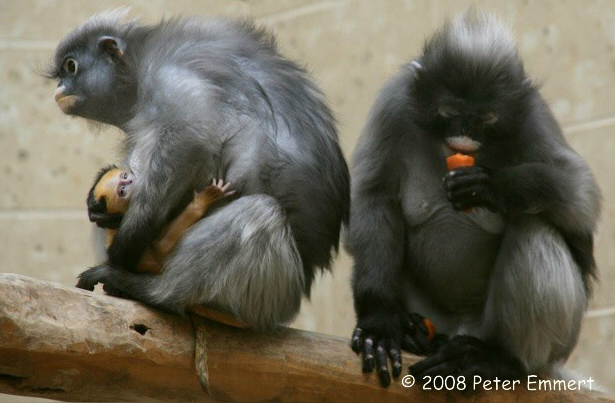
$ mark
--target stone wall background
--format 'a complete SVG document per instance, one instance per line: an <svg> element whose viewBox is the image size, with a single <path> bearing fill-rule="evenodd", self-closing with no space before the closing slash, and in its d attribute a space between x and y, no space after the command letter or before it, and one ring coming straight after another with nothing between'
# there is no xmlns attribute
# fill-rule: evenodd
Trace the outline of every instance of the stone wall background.
<svg viewBox="0 0 615 403"><path fill-rule="evenodd" d="M399 66L419 54L423 41L447 18L473 5L495 13L515 27L520 51L530 76L542 85L542 92L559 120L570 143L588 160L602 188L604 205L596 249L601 279L585 320L579 344L568 365L584 377L591 376L607 388L615 384L615 371L609 353L615 348L615 183L612 176L615 171L615 2L608 0L480 1L454 0L147 0L119 1L111 0L0 0L0 270L73 285L77 274L95 262L84 199L93 176L100 166L113 162L120 134L115 129L91 130L82 120L66 118L53 103L54 84L36 74L50 59L60 38L94 13L126 5L132 6L130 14L151 22L170 15L210 15L250 16L275 31L282 53L306 66L326 93L338 118L342 147L349 158L377 91ZM349 280L352 261L343 252L337 260L333 272L322 275L315 284L312 300L305 303L294 327L349 337L355 322ZM20 399L0 396L0 402Z"/></svg>

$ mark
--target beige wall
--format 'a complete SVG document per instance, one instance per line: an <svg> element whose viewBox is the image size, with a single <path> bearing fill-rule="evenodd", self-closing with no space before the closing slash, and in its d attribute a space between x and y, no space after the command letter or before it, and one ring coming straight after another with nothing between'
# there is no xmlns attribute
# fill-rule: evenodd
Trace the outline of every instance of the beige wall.
<svg viewBox="0 0 615 403"><path fill-rule="evenodd" d="M467 8L472 1L418 0L243 0L117 1L105 0L0 0L0 270L73 285L77 274L94 263L84 199L95 171L105 163L113 162L119 134L111 128L94 135L83 121L64 117L52 101L54 85L35 74L51 58L55 45L69 30L95 12L127 4L132 6L131 14L153 22L163 16L177 14L251 16L275 30L284 54L306 65L327 94L339 120L342 145L346 156L350 156L375 94L400 65L419 53L423 41L446 17ZM473 2L511 22L517 33L519 48L531 77L543 84L543 93L556 114L573 146L590 162L604 193L604 210L597 241L597 252L601 281L587 317L579 346L568 365L602 382L604 386L615 385L615 372L610 354L615 344L615 185L615 2L609 0L541 1L490 1ZM342 253L331 274L325 274L316 282L311 303L306 302L294 326L348 337L355 322L349 285L350 259Z"/></svg>

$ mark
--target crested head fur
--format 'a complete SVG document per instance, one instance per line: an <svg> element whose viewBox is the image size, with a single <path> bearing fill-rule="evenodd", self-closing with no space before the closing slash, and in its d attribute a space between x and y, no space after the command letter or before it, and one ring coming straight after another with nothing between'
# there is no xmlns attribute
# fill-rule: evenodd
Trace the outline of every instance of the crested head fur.
<svg viewBox="0 0 615 403"><path fill-rule="evenodd" d="M439 35L448 45L452 49L469 56L478 61L491 61L489 62L518 58L513 34L511 28L495 17L495 16L471 10L457 17L447 24Z"/></svg>
<svg viewBox="0 0 615 403"><path fill-rule="evenodd" d="M417 120L430 124L438 117L438 110L443 105L455 105L469 113L496 112L499 116L499 123L492 128L496 130L514 130L515 123L522 121L518 117L523 115L528 94L531 92L531 83L526 77L522 61L517 51L512 30L494 16L471 10L449 21L426 42L422 56L411 65L417 74L412 89L417 101Z"/></svg>
<svg viewBox="0 0 615 403"><path fill-rule="evenodd" d="M423 71L419 75L428 77L431 73L450 82L452 90L463 90L465 85L475 87L478 82L489 83L509 81L519 83L525 78L523 66L517 51L512 30L494 16L476 11L472 9L449 22L430 39L426 43L420 61Z"/></svg>

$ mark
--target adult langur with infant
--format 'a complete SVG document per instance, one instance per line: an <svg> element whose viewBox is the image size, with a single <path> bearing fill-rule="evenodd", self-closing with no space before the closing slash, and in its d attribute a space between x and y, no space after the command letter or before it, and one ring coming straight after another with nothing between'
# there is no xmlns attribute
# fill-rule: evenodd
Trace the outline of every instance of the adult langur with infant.
<svg viewBox="0 0 615 403"><path fill-rule="evenodd" d="M340 227L349 215L349 172L339 146L334 119L319 90L304 70L278 53L273 36L249 22L224 19L172 19L148 26L135 20L122 23L122 16L114 12L93 17L60 42L49 76L59 80L55 98L64 113L115 126L125 131L123 165L136 174L130 205L108 250L108 261L81 274L78 286L87 290L102 282L108 294L126 296L177 314L199 304L219 309L258 329L268 329L291 320L299 310L302 295L308 295L317 269L329 267L339 242ZM188 230L165 261L161 275L137 273L136 268L142 255L164 228L191 201L194 189L202 189L215 177L231 181L239 196L223 200Z"/></svg>

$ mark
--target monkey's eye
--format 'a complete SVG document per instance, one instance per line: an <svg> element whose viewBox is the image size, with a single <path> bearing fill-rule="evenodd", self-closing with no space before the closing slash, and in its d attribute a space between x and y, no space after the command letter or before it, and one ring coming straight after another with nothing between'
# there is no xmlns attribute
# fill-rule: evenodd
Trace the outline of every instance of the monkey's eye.
<svg viewBox="0 0 615 403"><path fill-rule="evenodd" d="M490 112L481 116L481 119L483 123L487 125L491 125L497 122L499 117L497 113L495 112Z"/></svg>
<svg viewBox="0 0 615 403"><path fill-rule="evenodd" d="M449 105L443 105L438 108L438 113L441 117L445 118L449 118L454 117L459 115L460 113L457 109Z"/></svg>
<svg viewBox="0 0 615 403"><path fill-rule="evenodd" d="M128 175L126 172L122 174L122 179L127 179Z"/></svg>
<svg viewBox="0 0 615 403"><path fill-rule="evenodd" d="M64 62L63 67L64 72L65 72L71 75L76 75L76 74L78 70L78 63L75 59L71 58L69 58Z"/></svg>
<svg viewBox="0 0 615 403"><path fill-rule="evenodd" d="M119 189L119 193L118 191L120 197L124 197L126 193L125 190L125 186L123 186Z"/></svg>

